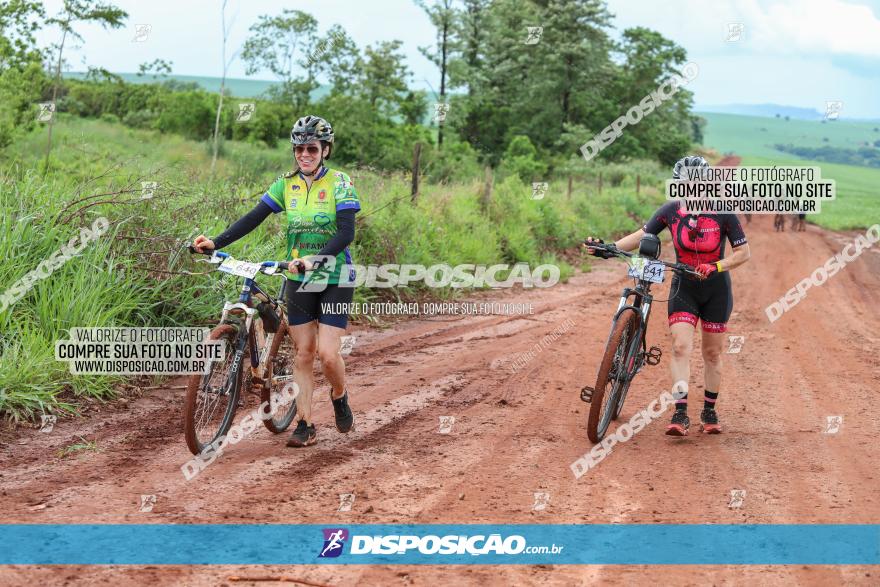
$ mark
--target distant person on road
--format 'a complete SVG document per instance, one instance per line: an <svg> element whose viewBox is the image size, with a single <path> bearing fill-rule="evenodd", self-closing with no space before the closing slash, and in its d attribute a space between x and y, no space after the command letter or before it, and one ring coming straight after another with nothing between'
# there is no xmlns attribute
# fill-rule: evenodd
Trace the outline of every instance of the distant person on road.
<svg viewBox="0 0 880 587"><path fill-rule="evenodd" d="M224 248L249 233L273 213L285 212L287 219L287 259L303 258L305 271L315 271L308 279L291 264L294 275L285 288L290 335L295 345L294 379L300 390L296 401L298 423L286 445L303 448L316 443L316 430L311 418L311 403L314 385L313 365L316 354L320 358L323 373L331 385L331 396L337 429L345 434L353 427L353 414L349 406L345 382L345 366L340 350L348 319L348 313L339 313L352 302L354 288L338 285L352 283L354 277L344 271L353 262L348 247L353 242L355 234L355 214L360 208L360 201L349 175L324 166L332 151L334 133L330 123L322 118L310 115L298 119L291 130L291 140L295 161L295 170L278 178L263 195L259 204L220 235L211 240L200 234L193 243L198 251ZM308 283L320 274L322 287L309 291Z"/></svg>
<svg viewBox="0 0 880 587"><path fill-rule="evenodd" d="M778 232L780 231L784 231L784 214L775 214L774 219L774 230Z"/></svg>
<svg viewBox="0 0 880 587"><path fill-rule="evenodd" d="M694 334L698 320L702 321L702 352L705 368L705 390L704 405L701 415L701 430L707 433L719 433L721 429L715 408L721 384L721 358L727 324L733 309L732 285L728 271L746 262L750 257L750 250L742 227L735 214L689 213L685 211L683 202L672 201L660 207L643 228L614 242L616 248L627 252L636 249L643 235L647 233L658 235L665 227L669 229L678 262L690 265L703 276L702 280L676 275L671 283L668 313L673 355L670 365L674 382L689 381ZM690 424L687 412L687 394L676 400L676 409L665 434L676 436L686 436ZM687 179L687 168L708 168L708 162L700 156L687 156L676 162L673 171L673 179ZM602 244L601 238L589 237L585 245L589 253L598 256L605 256L602 250L589 247L590 243ZM729 241L733 249L731 255L724 257L725 240Z"/></svg>

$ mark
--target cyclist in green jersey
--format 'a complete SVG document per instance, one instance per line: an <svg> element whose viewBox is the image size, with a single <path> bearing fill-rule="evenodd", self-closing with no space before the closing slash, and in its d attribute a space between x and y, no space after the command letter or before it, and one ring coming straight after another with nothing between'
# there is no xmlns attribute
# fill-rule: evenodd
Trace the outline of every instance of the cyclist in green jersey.
<svg viewBox="0 0 880 587"><path fill-rule="evenodd" d="M355 213L360 210L360 201L349 175L323 165L331 155L334 138L333 129L327 121L317 116L306 116L297 120L290 134L296 163L295 171L280 176L269 188L255 208L214 240L200 234L193 243L197 250L222 249L250 232L271 214L285 212L287 219L287 260L303 259L303 274L291 264L292 277L286 290L290 334L296 348L294 378L300 390L297 400L297 425L287 444L296 447L310 446L316 442L316 430L311 418L311 402L314 385L313 364L316 356L320 359L323 372L330 383L336 426L340 432L347 433L354 425L345 384L345 366L340 351L348 317L345 309L352 300L355 276L348 247L355 237Z"/></svg>

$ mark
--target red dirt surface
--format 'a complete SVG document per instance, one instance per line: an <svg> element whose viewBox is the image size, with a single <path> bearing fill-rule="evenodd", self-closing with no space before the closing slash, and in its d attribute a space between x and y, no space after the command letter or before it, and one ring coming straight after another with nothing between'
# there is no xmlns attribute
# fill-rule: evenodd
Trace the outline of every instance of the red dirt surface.
<svg viewBox="0 0 880 587"><path fill-rule="evenodd" d="M880 289L880 246L872 247L771 325L763 310L851 241L855 234L835 234L810 225L805 233L774 233L770 216L756 214L746 227L753 259L732 273L735 303L729 334L746 337L740 354L726 354L718 407L725 433L673 439L662 434L667 415L652 423L578 480L568 466L591 448L584 429L588 406L578 399L580 386L593 382L620 291L629 282L619 261L596 261L594 270L549 289L496 292L492 300L533 304L534 314L410 320L387 330L358 330L354 351L347 359L357 429L345 437L334 430L326 383L315 393L319 444L306 449L286 449L285 440L262 429L230 449L196 478L186 482L179 467L190 458L181 429L182 392L179 379L128 403L102 406L86 418L60 421L50 435L29 429L6 435L0 454L0 520L4 523L524 523L761 523L880 523L877 398ZM880 585L877 566L340 566L282 567L234 566L77 566L0 568L1 585L263 585L229 581L228 576L285 576L326 585L653 585L841 585ZM665 357L659 367L647 367L632 385L621 419L626 421L672 385ZM656 303L647 340L670 353L665 303ZM514 374L507 366L557 328L565 332ZM702 400L702 360L695 351L690 384L693 418ZM79 441L80 436L96 441L98 449L60 458L56 451ZM356 495L351 512L337 512L340 492ZM844 416L839 433L824 434L827 416ZM533 512L534 492L550 493L547 510ZM158 496L153 512L139 512L141 493ZM733 488L747 491L741 509L728 508ZM440 416L456 417L450 434L438 434ZM668 297L669 282L655 289L659 301Z"/></svg>

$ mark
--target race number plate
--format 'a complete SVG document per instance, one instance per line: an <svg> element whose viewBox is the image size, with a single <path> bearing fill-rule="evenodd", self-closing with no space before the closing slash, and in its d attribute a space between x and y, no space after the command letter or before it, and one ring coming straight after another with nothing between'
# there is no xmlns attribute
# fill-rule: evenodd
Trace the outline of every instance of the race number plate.
<svg viewBox="0 0 880 587"><path fill-rule="evenodd" d="M252 279L260 270L260 264L247 262L236 260L230 257L227 257L218 268L219 270L230 274Z"/></svg>
<svg viewBox="0 0 880 587"><path fill-rule="evenodd" d="M628 276L654 283L662 283L665 275L665 266L663 263L642 257L635 256L630 259L628 271Z"/></svg>

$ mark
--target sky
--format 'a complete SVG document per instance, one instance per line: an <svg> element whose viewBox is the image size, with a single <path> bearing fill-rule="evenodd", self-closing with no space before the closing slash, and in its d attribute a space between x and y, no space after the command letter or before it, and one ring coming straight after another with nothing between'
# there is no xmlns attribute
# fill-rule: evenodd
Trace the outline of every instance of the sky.
<svg viewBox="0 0 880 587"><path fill-rule="evenodd" d="M878 0L607 0L609 11L614 15L612 37L629 27L640 26L654 29L686 49L690 60L699 66L699 76L687 86L694 92L697 106L705 105L773 103L825 111L827 101L841 101L840 118L880 118L880 4ZM130 13L125 28L105 31L98 26L79 26L85 44L66 55L72 71L83 71L91 65L119 73L137 72L139 64L159 58L172 62L173 74L218 76L222 73L220 0L157 0L145 1L117 0L113 3ZM308 12L318 20L321 32L338 23L362 48L380 40L401 40L414 87L427 88L439 86L439 72L417 49L435 42L435 31L423 11L411 0L376 0L370 3L354 0L227 0L227 20L232 21L229 44L229 55L243 44L249 28L261 14L277 15L286 7ZM37 35L42 45L59 40L59 31L48 26ZM242 61L236 58L230 68L229 77L247 78ZM60 10L61 0L44 0L49 15ZM145 40L136 41L136 25L150 25ZM252 76L259 79L273 79L269 72Z"/></svg>

